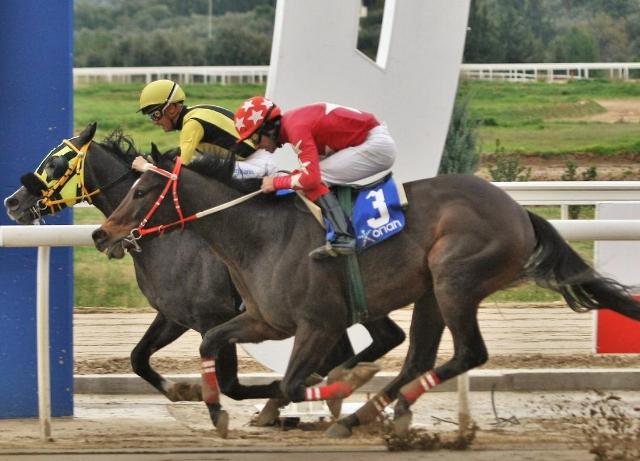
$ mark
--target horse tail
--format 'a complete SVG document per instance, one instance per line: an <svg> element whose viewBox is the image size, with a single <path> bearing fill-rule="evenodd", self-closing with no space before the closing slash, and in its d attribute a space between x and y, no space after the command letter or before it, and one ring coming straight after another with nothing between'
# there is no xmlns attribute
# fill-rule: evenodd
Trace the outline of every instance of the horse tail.
<svg viewBox="0 0 640 461"><path fill-rule="evenodd" d="M595 309L608 308L633 319L640 320L640 302L636 301L631 295L628 287L610 278L606 278L599 274L567 244L554 227L546 220L532 213L528 212L537 240L536 246L526 267L526 275L534 279L537 284L543 287L551 289L561 294L567 303L574 311L581 312Z"/></svg>

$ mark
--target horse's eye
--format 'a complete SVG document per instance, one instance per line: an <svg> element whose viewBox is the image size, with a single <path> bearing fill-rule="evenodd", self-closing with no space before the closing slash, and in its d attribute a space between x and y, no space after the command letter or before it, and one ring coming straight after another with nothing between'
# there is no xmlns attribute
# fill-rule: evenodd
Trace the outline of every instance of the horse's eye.
<svg viewBox="0 0 640 461"><path fill-rule="evenodd" d="M69 165L68 160L64 157L57 156L50 159L47 163L45 167L45 171L47 175L48 180L60 179L64 174L67 170Z"/></svg>
<svg viewBox="0 0 640 461"><path fill-rule="evenodd" d="M141 198L145 195L145 191L141 189L136 189L138 190L135 190L133 195L135 199L136 198Z"/></svg>

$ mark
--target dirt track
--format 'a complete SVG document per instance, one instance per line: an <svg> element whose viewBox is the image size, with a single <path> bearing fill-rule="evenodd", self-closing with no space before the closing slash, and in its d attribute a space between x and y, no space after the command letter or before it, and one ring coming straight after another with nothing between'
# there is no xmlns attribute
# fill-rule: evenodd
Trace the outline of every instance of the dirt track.
<svg viewBox="0 0 640 461"><path fill-rule="evenodd" d="M592 316L588 314L577 314L560 303L550 305L524 304L487 305L480 310L479 317L481 329L491 357L485 368L567 368L640 367L640 354L622 355L596 355L592 353ZM98 309L81 310L74 317L74 349L76 374L131 373L129 354L155 316L150 310L136 312ZM157 353L152 362L162 373L200 373L198 354L200 339L198 334L191 331L171 345ZM408 339L379 362L384 371L398 371L403 363L408 343ZM240 373L269 371L240 348L239 359ZM390 314L392 318L408 333L412 309L401 309ZM440 361L446 360L452 353L453 348L449 333L445 332L440 350Z"/></svg>

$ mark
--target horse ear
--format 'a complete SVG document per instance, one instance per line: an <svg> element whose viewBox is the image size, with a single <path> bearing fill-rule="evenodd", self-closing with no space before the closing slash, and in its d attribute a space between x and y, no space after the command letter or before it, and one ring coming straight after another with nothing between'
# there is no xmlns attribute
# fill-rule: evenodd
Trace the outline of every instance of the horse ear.
<svg viewBox="0 0 640 461"><path fill-rule="evenodd" d="M161 158L161 153L159 149L156 144L152 142L151 145L151 150L150 154L155 164L158 164Z"/></svg>
<svg viewBox="0 0 640 461"><path fill-rule="evenodd" d="M94 138L97 127L97 122L91 122L79 135L79 142L80 146L86 144Z"/></svg>

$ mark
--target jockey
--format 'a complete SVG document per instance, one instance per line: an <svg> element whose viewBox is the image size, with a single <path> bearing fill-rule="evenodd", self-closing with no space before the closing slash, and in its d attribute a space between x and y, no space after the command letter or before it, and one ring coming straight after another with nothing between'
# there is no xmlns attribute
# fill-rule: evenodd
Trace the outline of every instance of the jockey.
<svg viewBox="0 0 640 461"><path fill-rule="evenodd" d="M221 155L232 153L241 160L237 161L234 176L245 178L259 178L276 171L270 153L263 151L256 151L253 143L248 140L239 143L233 121L233 114L227 109L212 105L197 105L190 107L184 105L186 94L178 84L170 80L156 80L146 85L140 94L139 103L139 111L148 116L155 125L162 127L165 132L180 130L180 155L184 164L188 164L196 154L210 153ZM133 161L133 168L143 171L147 162L141 156Z"/></svg>
<svg viewBox="0 0 640 461"><path fill-rule="evenodd" d="M396 146L385 125L380 123L372 114L330 103L318 103L283 112L271 101L263 97L254 97L245 101L235 112L235 126L239 134L239 142L252 141L256 148L273 152L287 142L292 144L298 155L301 167L288 175L274 177L270 175L263 178L261 190L266 193L282 189L294 189L303 191L308 198L318 204L335 231L335 239L312 251L309 256L318 259L337 254L353 254L355 250L355 239L348 219L340 206L336 197L329 191L328 186L349 184L389 169L393 164L396 153Z"/></svg>

